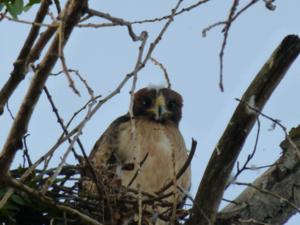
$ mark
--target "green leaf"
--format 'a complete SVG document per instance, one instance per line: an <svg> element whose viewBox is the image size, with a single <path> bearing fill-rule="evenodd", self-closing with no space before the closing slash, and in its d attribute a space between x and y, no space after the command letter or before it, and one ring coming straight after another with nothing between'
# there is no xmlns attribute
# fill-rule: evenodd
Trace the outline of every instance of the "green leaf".
<svg viewBox="0 0 300 225"><path fill-rule="evenodd" d="M42 0L30 0L25 6L23 9L24 12L26 12L35 4L41 3L39 2Z"/></svg>
<svg viewBox="0 0 300 225"><path fill-rule="evenodd" d="M17 19L17 16L22 13L24 7L24 3L23 0L15 0L12 2L9 1L6 6L7 6L7 9L10 14L13 18Z"/></svg>

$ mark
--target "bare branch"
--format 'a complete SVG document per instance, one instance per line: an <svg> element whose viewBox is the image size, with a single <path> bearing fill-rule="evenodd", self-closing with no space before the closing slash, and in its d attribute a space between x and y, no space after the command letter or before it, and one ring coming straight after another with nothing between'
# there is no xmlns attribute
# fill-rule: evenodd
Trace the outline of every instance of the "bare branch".
<svg viewBox="0 0 300 225"><path fill-rule="evenodd" d="M168 15L152 19L150 19L135 21L131 22L131 24L138 24L149 23L158 22L169 19L171 16L174 17L184 13L192 10L205 3L209 2L211 0L201 0L196 3L184 8L183 8L177 12L172 16L173 15Z"/></svg>
<svg viewBox="0 0 300 225"><path fill-rule="evenodd" d="M59 37L57 35L49 49L48 52L40 64L32 80L31 84L25 97L7 138L3 148L0 155L0 180L5 177L17 151L19 149L23 146L21 140L25 133L26 133L29 122L36 104L39 99L42 90L48 77L50 72L55 64L58 58ZM69 0L63 13L66 13L66 18L64 34L64 45L69 37L74 27L79 20L86 6L87 1L81 1ZM24 67L26 63L22 63L23 67ZM25 52L28 53L29 51Z"/></svg>
<svg viewBox="0 0 300 225"><path fill-rule="evenodd" d="M155 65L156 65L163 71L164 77L166 81L168 89L169 88L171 88L171 84L167 70L164 65L154 58L152 56L150 59L154 64Z"/></svg>
<svg viewBox="0 0 300 225"><path fill-rule="evenodd" d="M235 204L230 204L223 209L218 215L218 224L233 224L243 224L242 221L251 219L265 223L272 224L284 224L294 213L299 212L300 202L300 198L298 189L300 181L300 162L294 149L287 138L280 145L283 151L281 156L273 165L251 184L237 182L236 185L244 185L249 186L234 200ZM289 137L299 148L300 142L300 125L296 128L293 128L289 133ZM266 211L261 209L269 209Z"/></svg>
<svg viewBox="0 0 300 225"><path fill-rule="evenodd" d="M217 145L209 162L196 195L195 200L203 211L210 221L214 222L216 217L217 210L219 206L222 196L236 160L248 135L250 132L258 116L256 113L251 112L245 104L240 103L236 109L229 123ZM262 68L244 94L242 98L243 102L249 102L250 99L254 100L255 108L261 111L269 98L284 76L290 66L299 54L300 50L300 40L298 36L290 35L285 38ZM193 206L192 210L192 214L186 225L198 225L207 224L206 220L203 216L200 210Z"/></svg>
<svg viewBox="0 0 300 225"><path fill-rule="evenodd" d="M26 73L27 73L27 63L29 58L29 54L34 43L39 34L40 26L33 24L26 39L17 59L14 64L14 68L12 72L10 77L2 88L0 92L0 116L3 112L3 108L12 94L19 84L24 78ZM47 13L49 6L52 2L49 0L43 0L41 3L40 7L35 18L35 23L41 23L44 19Z"/></svg>
<svg viewBox="0 0 300 225"><path fill-rule="evenodd" d="M33 21L22 20L14 18L11 17L2 13L0 13L1 14L1 18L4 18L10 21L11 21L24 24L31 25L37 27L56 27L59 25L55 24L49 24Z"/></svg>
<svg viewBox="0 0 300 225"><path fill-rule="evenodd" d="M236 13L233 17L231 21L231 23L235 21L239 16L253 5L259 1L260 0L252 0ZM202 30L202 36L205 37L207 36L207 32L211 30L211 29L221 25L226 25L227 22L228 21L220 21L210 25ZM224 33L226 26L222 29L222 33L223 31Z"/></svg>
<svg viewBox="0 0 300 225"><path fill-rule="evenodd" d="M237 163L237 171L235 175L233 176L232 181L232 182L228 182L226 188L233 182L236 181L239 175L248 168L247 166L251 160L254 156L256 152L259 138L260 132L260 121L258 117L257 120L257 130L255 142L254 147L251 153L248 155L246 160L241 169L238 161Z"/></svg>

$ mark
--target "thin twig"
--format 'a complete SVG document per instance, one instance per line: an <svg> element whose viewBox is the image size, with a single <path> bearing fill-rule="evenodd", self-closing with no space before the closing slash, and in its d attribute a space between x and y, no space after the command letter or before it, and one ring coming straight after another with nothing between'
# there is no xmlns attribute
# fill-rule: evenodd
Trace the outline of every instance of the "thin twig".
<svg viewBox="0 0 300 225"><path fill-rule="evenodd" d="M79 96L80 96L80 92L79 91L75 86L75 84L69 72L68 68L66 64L66 60L64 54L63 47L64 49L64 35L65 19L65 15L63 14L60 22L59 31L59 49L58 51L59 57L61 61L63 70L66 76L69 83L69 86L74 92L76 94Z"/></svg>
<svg viewBox="0 0 300 225"><path fill-rule="evenodd" d="M224 90L223 81L223 62L224 52L226 45L228 37L230 26L231 28L233 18L236 11L237 7L239 3L239 0L234 0L232 5L230 11L228 18L226 22L224 33L223 40L221 47L220 53L219 54L220 68L220 72L219 85L220 89L223 93Z"/></svg>
<svg viewBox="0 0 300 225"><path fill-rule="evenodd" d="M190 152L188 157L185 162L181 168L178 172L176 176L176 180L178 180L183 174L190 165L195 153L197 145L197 141L193 139L192 140L192 144ZM160 189L157 193L162 193L166 190L173 185L173 181L171 181L168 183Z"/></svg>
<svg viewBox="0 0 300 225"><path fill-rule="evenodd" d="M131 24L139 24L148 23L159 22L165 20L170 19L170 17L172 17L177 16L186 12L192 11L191 10L196 8L201 5L210 1L211 0L201 0L196 3L184 8L183 8L177 12L173 15L172 14L156 18L153 19L139 20L131 22Z"/></svg>
<svg viewBox="0 0 300 225"><path fill-rule="evenodd" d="M53 208L60 210L69 214L77 216L81 221L91 225L103 225L103 224L97 221L82 213L77 210L65 205L56 202L51 198L44 195L38 191L29 187L28 186L23 184L19 181L15 179L11 178L8 180L8 184L13 187L19 190L21 190L33 197L35 199Z"/></svg>
<svg viewBox="0 0 300 225"><path fill-rule="evenodd" d="M75 144L79 137L82 133L82 129L83 129L87 121L88 121L87 116L86 116L82 122L80 127L78 128L77 133L73 138L68 148L65 152L62 158L60 163L57 168L54 174L50 177L49 178L42 189L42 193L46 193L47 189L48 191L49 186L51 186L61 171L69 153L70 153L73 148L74 144ZM92 106L96 102L93 102L89 104L87 115L90 113Z"/></svg>
<svg viewBox="0 0 300 225"><path fill-rule="evenodd" d="M275 119L265 114L256 108L252 106L248 103L240 99L236 98L235 100L239 101L237 102L241 102L245 104L246 104L246 106L252 110L259 115L260 115L265 118L271 121L275 124L279 126L282 130L284 133L285 137L296 152L296 153L300 160L300 150L295 143L288 134L287 129L280 121L281 120Z"/></svg>
<svg viewBox="0 0 300 225"><path fill-rule="evenodd" d="M143 41L142 38L144 37L140 36L137 36L133 30L131 23L121 18L116 17L109 15L111 14L101 12L93 9L88 9L87 12L89 15L96 16L106 19L112 22L112 23L124 26L126 26L128 30L128 32L133 41Z"/></svg>
<svg viewBox="0 0 300 225"><path fill-rule="evenodd" d="M260 0L253 0L247 4L234 15L231 21L232 22L233 22L244 12L253 5L259 1ZM226 25L227 21L220 21L210 25L202 30L202 36L205 37L207 36L207 32L211 30L211 29L221 25ZM225 30L225 26L222 30L223 33Z"/></svg>
<svg viewBox="0 0 300 225"><path fill-rule="evenodd" d="M54 113L56 117L57 121L61 127L65 135L68 135L69 132L68 131L64 124L63 120L59 114L58 110L49 91L46 85L44 88L44 91L51 106L52 110ZM79 157L76 152L74 148L71 149L76 159L79 160ZM77 141L80 147L83 148L82 144L81 143L79 137ZM69 143L71 144L71 140L72 139L68 138Z"/></svg>
<svg viewBox="0 0 300 225"><path fill-rule="evenodd" d="M157 60L155 58L151 57L150 56L150 60L155 64L153 65L157 65L163 72L165 80L167 84L167 88L171 88L171 84L167 70L165 66Z"/></svg>
<svg viewBox="0 0 300 225"><path fill-rule="evenodd" d="M11 21L24 24L37 26L38 27L58 27L58 24L53 24L41 23L33 21L22 20L14 18L11 17L3 13L0 13L0 16L10 21Z"/></svg>
<svg viewBox="0 0 300 225"><path fill-rule="evenodd" d="M233 177L229 183L227 184L226 188L226 190L231 183L232 185L232 182L236 181L238 177L241 173L247 169L247 166L251 160L254 156L256 152L259 138L260 132L260 121L258 117L257 120L257 130L256 137L254 145L252 152L248 155L246 160L241 169L239 166L239 162L237 162L237 172Z"/></svg>

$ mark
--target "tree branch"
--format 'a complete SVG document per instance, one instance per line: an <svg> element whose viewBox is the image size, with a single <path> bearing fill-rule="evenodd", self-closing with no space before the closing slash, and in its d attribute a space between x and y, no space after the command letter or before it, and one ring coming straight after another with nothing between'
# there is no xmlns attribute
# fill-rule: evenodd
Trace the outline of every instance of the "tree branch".
<svg viewBox="0 0 300 225"><path fill-rule="evenodd" d="M299 213L300 201L300 194L298 190L300 182L300 162L298 158L297 153L287 138L281 143L281 147L283 150L283 155L277 160L273 166L251 184L236 183L239 185L245 185L249 186L233 201L237 204L230 204L223 209L218 215L217 224L225 225L234 224L244 224L240 221L251 219L270 224L284 224L291 216L297 212ZM300 125L296 128L292 129L289 136L296 145L300 148Z"/></svg>
<svg viewBox="0 0 300 225"><path fill-rule="evenodd" d="M36 71L29 88L10 131L3 148L0 154L0 180L2 179L5 181L9 168L18 149L22 147L21 139L26 132L29 122L36 104L40 96L47 79L59 56L58 52L59 48L59 35L56 35L47 53ZM87 1L83 1L69 0L67 3L63 14L65 14L64 37L63 44L66 43L74 27L78 22L83 13L87 6Z"/></svg>
<svg viewBox="0 0 300 225"><path fill-rule="evenodd" d="M21 50L17 59L14 64L14 68L9 79L7 81L3 87L0 92L0 116L3 112L3 109L8 100L18 85L24 78L26 73L26 69L28 58L28 56L35 41L39 33L40 27L39 25L33 24L25 42ZM37 23L41 23L44 19L47 14L49 6L52 2L49 0L43 0L35 18L34 22Z"/></svg>
<svg viewBox="0 0 300 225"><path fill-rule="evenodd" d="M189 225L198 225L207 224L207 218L214 223L219 205L222 198L225 187L232 171L233 167L245 141L253 126L259 114L252 111L243 103L240 102L227 126L212 155L205 172L195 198L195 202L198 207L193 206L191 216L186 224ZM300 40L298 36L290 35L285 38L274 52L268 61L267 61L242 97L242 101L247 102L253 101L256 109L261 111L274 90L277 86L294 60L298 56L300 49Z"/></svg>

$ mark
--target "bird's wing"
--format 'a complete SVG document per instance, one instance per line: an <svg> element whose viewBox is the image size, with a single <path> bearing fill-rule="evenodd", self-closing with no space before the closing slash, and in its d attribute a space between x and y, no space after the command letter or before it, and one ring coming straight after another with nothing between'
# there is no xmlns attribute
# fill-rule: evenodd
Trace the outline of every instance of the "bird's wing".
<svg viewBox="0 0 300 225"><path fill-rule="evenodd" d="M111 123L111 124L97 141L94 146L89 156L89 159L93 166L97 167L101 166L105 166L110 162L115 160L114 157L118 157L117 156L113 154L116 153L118 149L118 138L120 130L120 125L130 120L130 118L127 114L118 118Z"/></svg>
<svg viewBox="0 0 300 225"><path fill-rule="evenodd" d="M94 146L88 158L89 162L86 162L84 168L82 169L82 173L81 186L84 191L89 192L95 192L95 187L94 178L91 172L92 172L90 166L92 166L93 171L97 176L101 176L102 172L100 171L104 171L108 164L112 164L116 161L117 157L115 153L117 152L118 148L118 138L120 130L119 129L121 124L127 122L131 119L128 115L124 115L114 120L111 124L97 141Z"/></svg>

